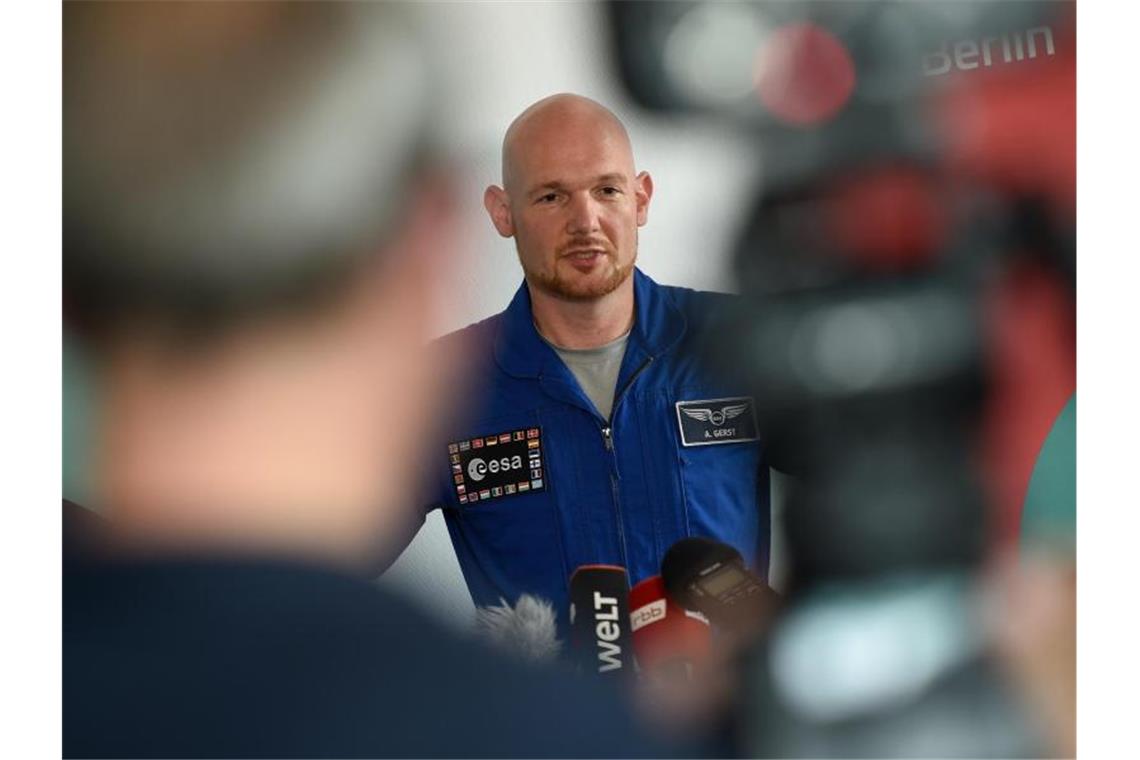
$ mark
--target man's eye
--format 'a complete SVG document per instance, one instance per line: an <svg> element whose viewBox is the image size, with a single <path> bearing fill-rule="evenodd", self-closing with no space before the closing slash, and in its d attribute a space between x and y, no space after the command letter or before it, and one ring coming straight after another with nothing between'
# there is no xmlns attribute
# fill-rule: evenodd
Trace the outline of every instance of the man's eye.
<svg viewBox="0 0 1140 760"><path fill-rule="evenodd" d="M536 202L541 203L550 203L554 202L557 198L557 194L553 193L548 193L539 197Z"/></svg>
<svg viewBox="0 0 1140 760"><path fill-rule="evenodd" d="M608 196L612 196L620 194L621 190L619 188L612 186L607 186L600 188L601 194Z"/></svg>

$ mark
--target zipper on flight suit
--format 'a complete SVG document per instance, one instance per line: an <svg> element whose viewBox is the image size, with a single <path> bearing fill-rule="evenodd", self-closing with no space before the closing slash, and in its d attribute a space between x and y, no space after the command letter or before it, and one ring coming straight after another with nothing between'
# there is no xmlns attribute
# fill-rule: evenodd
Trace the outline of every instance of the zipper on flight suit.
<svg viewBox="0 0 1140 760"><path fill-rule="evenodd" d="M610 476L612 497L616 512L619 541L623 565L628 573L630 572L627 547L624 530L624 521L621 508L619 489L619 476L613 437L612 423L608 422L601 427L601 432L605 448L610 455ZM616 392L610 415L612 419L624 394L636 379L654 360L651 355L630 377L622 387Z"/></svg>

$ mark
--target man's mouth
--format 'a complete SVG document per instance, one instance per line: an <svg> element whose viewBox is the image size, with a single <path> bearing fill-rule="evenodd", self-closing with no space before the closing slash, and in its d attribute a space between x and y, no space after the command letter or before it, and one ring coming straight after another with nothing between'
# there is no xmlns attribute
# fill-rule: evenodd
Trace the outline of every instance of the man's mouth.
<svg viewBox="0 0 1140 760"><path fill-rule="evenodd" d="M606 253L604 249L598 248L589 248L587 249L576 249L565 252L563 256L575 261L588 261L600 256L604 256Z"/></svg>

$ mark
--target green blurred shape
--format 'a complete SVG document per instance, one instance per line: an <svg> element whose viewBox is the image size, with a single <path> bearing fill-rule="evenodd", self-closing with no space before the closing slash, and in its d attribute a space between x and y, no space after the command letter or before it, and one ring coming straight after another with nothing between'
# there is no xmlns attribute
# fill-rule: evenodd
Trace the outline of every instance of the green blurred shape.
<svg viewBox="0 0 1140 760"><path fill-rule="evenodd" d="M1076 394L1074 393L1058 416L1043 444L1032 474L1023 508L1021 527L1021 545L1025 548L1043 547L1075 554L1076 526Z"/></svg>
<svg viewBox="0 0 1140 760"><path fill-rule="evenodd" d="M62 371L62 444L63 476L62 493L64 497L86 506L95 506L89 504L91 474L89 464L92 449L95 394L92 373L87 359L76 340L65 334L63 338Z"/></svg>

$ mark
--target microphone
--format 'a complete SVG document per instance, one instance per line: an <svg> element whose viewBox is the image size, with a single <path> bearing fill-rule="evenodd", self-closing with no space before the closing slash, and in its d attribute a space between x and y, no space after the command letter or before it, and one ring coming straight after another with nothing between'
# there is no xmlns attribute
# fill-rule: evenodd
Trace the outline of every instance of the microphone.
<svg viewBox="0 0 1140 760"><path fill-rule="evenodd" d="M583 565L575 570L570 579L569 588L572 653L579 673L592 673L611 678L629 673L633 669L629 609L629 587L625 568L611 565Z"/></svg>
<svg viewBox="0 0 1140 760"><path fill-rule="evenodd" d="M667 551L662 564L662 576L667 594L684 608L701 612L715 625L727 631L742 632L754 632L763 626L779 597L761 580L748 570L739 552L729 545L705 537L690 537L677 542Z"/></svg>
<svg viewBox="0 0 1140 760"><path fill-rule="evenodd" d="M475 628L477 636L499 650L513 657L532 663L543 663L555 661L560 653L562 644L557 638L557 632L554 607L549 601L527 594L522 594L513 608L500 598L500 605L476 608Z"/></svg>
<svg viewBox="0 0 1140 760"><path fill-rule="evenodd" d="M708 619L699 612L684 609L667 596L664 582L661 576L653 576L635 585L630 594L632 645L641 673L651 679L670 682L687 682L693 679L694 671L703 667L710 654L711 631Z"/></svg>

